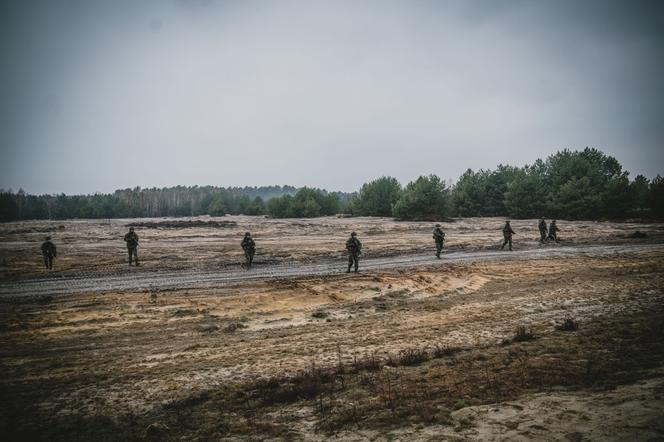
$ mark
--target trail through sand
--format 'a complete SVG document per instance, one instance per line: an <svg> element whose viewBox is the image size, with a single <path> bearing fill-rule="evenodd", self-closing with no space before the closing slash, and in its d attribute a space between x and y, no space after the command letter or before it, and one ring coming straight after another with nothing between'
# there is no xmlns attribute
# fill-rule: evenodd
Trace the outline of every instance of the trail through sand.
<svg viewBox="0 0 664 442"><path fill-rule="evenodd" d="M279 264L254 267L250 270L234 268L225 268L217 270L189 270L146 271L120 275L108 275L95 273L67 276L57 276L4 282L0 283L0 297L46 296L92 292L106 292L177 289L209 287L249 280L330 275L340 273L345 267L345 262L328 261L314 264ZM398 268L411 268L416 266L476 261L511 260L590 255L595 256L622 253L664 250L664 244L640 244L547 247L514 251L463 251L444 254L440 260L428 255L405 255L388 257L368 258L361 260L361 270L378 270Z"/></svg>

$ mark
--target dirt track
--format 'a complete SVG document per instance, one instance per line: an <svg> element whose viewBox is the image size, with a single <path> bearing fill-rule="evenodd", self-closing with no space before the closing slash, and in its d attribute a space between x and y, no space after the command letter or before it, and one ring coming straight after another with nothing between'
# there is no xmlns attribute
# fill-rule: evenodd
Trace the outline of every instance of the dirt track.
<svg viewBox="0 0 664 442"><path fill-rule="evenodd" d="M46 296L92 292L96 293L150 290L166 290L209 287L249 280L258 280L276 278L284 278L338 274L344 266L344 262L326 262L314 264L296 264L256 266L250 270L226 269L214 270L199 270L153 271L122 275L95 275L94 273L81 276L58 276L33 280L16 281L0 283L0 296ZM664 250L664 244L623 244L621 245L606 245L559 247L552 246L511 252L503 251L450 252L442 255L442 259L438 260L431 256L411 255L363 259L361 263L362 269L368 271L396 268L410 268L418 266L476 261L503 260L518 260L551 257L563 258L572 256L587 255L597 256L620 253Z"/></svg>

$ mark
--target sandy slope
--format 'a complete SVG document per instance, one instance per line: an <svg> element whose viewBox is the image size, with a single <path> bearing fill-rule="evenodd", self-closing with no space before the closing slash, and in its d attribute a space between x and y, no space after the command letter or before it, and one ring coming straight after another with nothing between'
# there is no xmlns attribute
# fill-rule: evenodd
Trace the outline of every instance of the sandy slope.
<svg viewBox="0 0 664 442"><path fill-rule="evenodd" d="M470 428L462 429L446 426L413 427L390 432L388 438L380 432L369 430L336 434L338 440L358 441L377 440L426 441L517 441L521 442L536 441L590 441L619 442L626 441L641 442L661 440L664 436L664 395L664 369L658 369L650 373L651 378L605 392L573 392L561 391L526 395L516 400L495 404L466 407L451 414L457 422L470 422ZM312 435L309 440L326 440L326 438Z"/></svg>

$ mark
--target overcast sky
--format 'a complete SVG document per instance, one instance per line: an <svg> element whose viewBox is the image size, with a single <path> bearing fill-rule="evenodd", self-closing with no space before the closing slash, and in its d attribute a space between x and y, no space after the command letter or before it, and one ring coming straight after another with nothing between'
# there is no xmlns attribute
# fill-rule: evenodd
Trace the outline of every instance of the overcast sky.
<svg viewBox="0 0 664 442"><path fill-rule="evenodd" d="M287 184L353 192L364 182L382 175L394 175L404 184L419 175L433 173L455 181L465 169L494 168L499 162L522 166L564 148L596 147L616 157L633 176L664 174L664 1L534 1L251 1L175 0L147 1L3 0L0 4L0 188L22 188L31 193L76 193L109 192L118 188L206 184L229 186Z"/></svg>

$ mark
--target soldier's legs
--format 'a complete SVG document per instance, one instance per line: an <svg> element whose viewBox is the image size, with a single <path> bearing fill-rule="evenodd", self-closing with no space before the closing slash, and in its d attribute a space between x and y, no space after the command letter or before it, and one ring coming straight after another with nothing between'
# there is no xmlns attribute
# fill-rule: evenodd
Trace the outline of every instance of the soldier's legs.
<svg viewBox="0 0 664 442"><path fill-rule="evenodd" d="M357 274L358 271L359 263L359 257L358 255L354 255L353 257L354 261L354 270Z"/></svg>
<svg viewBox="0 0 664 442"><path fill-rule="evenodd" d="M53 256L48 256L48 269L51 270L53 269Z"/></svg>
<svg viewBox="0 0 664 442"><path fill-rule="evenodd" d="M136 266L138 266L139 265L137 253L137 248L128 248L128 257L129 265L133 264L132 263L132 261L134 261Z"/></svg>
<svg viewBox="0 0 664 442"><path fill-rule="evenodd" d="M44 263L46 269L49 269L48 258L48 256L47 255L43 255L43 259Z"/></svg>
<svg viewBox="0 0 664 442"><path fill-rule="evenodd" d="M501 247L501 250L503 250L506 244L507 244L509 240L506 236L504 239L504 241Z"/></svg>
<svg viewBox="0 0 664 442"><path fill-rule="evenodd" d="M540 231L540 237L541 235L540 242L544 242L546 238L546 232L544 231Z"/></svg>
<svg viewBox="0 0 664 442"><path fill-rule="evenodd" d="M353 258L353 254L350 254L349 252L348 260L348 264L347 273L349 273L353 264L354 260Z"/></svg>
<svg viewBox="0 0 664 442"><path fill-rule="evenodd" d="M509 246L509 250L512 251L512 240L511 236L508 240Z"/></svg>
<svg viewBox="0 0 664 442"><path fill-rule="evenodd" d="M436 242L436 257L439 258L440 258L440 254L442 250L443 246L442 242Z"/></svg>

